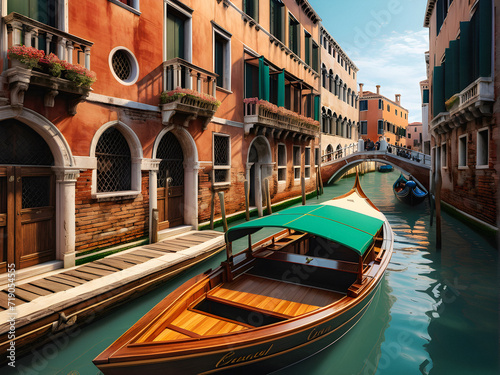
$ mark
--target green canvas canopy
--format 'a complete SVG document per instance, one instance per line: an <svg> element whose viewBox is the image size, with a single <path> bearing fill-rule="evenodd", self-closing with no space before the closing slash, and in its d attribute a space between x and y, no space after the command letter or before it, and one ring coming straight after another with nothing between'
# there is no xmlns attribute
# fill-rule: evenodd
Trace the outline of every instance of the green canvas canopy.
<svg viewBox="0 0 500 375"><path fill-rule="evenodd" d="M274 227L291 229L316 235L333 241L341 244L351 249L362 256L372 243L374 237L383 225L383 220L346 209L329 205L312 205L310 206L300 206L287 209L275 214L250 221L230 228L226 234L226 242L230 242L247 235L252 234L265 227Z"/></svg>

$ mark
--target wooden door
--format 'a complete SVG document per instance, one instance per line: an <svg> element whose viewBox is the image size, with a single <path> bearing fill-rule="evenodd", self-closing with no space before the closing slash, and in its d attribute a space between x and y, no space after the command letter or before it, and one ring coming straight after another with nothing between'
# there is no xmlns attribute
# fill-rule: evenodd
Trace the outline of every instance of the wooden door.
<svg viewBox="0 0 500 375"><path fill-rule="evenodd" d="M11 167L0 167L0 272L6 272L6 264L15 264L17 270L55 259L56 254L55 245L55 178L50 168L28 167Z"/></svg>
<svg viewBox="0 0 500 375"><path fill-rule="evenodd" d="M159 168L157 183L157 200L159 219L159 230L160 230L184 224L184 178L183 151L181 146L175 135L170 132L161 139L157 152L157 158L161 160Z"/></svg>

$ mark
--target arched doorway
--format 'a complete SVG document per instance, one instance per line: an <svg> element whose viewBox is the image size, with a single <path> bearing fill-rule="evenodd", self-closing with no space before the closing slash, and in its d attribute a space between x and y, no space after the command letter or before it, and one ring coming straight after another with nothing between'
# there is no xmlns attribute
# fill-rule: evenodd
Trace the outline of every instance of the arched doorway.
<svg viewBox="0 0 500 375"><path fill-rule="evenodd" d="M247 160L247 178L249 181L249 204L257 207L260 217L263 213L263 183L264 179L272 175L272 162L270 146L266 138L262 136L257 136L252 142L249 149Z"/></svg>
<svg viewBox="0 0 500 375"><path fill-rule="evenodd" d="M161 139L158 146L156 157L161 160L158 173L157 182L157 193L159 221L159 230L161 230L179 225L184 224L184 158L182 146L177 138L172 132L168 132Z"/></svg>
<svg viewBox="0 0 500 375"><path fill-rule="evenodd" d="M6 264L15 264L17 270L56 259L56 231L55 227L56 217L55 175L52 170L54 163L54 157L48 145L40 135L27 125L15 119L8 119L0 122L0 272L6 272Z"/></svg>

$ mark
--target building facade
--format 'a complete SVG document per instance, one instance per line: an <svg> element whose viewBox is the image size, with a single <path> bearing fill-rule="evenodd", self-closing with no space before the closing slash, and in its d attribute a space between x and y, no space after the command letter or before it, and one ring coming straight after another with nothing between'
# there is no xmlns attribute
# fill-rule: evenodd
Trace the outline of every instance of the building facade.
<svg viewBox="0 0 500 375"><path fill-rule="evenodd" d="M403 147L406 146L406 129L408 125L408 111L401 106L401 95L396 94L394 102L386 97L380 94L380 85L376 85L376 93L369 91L363 91L363 84L360 83L359 104L360 137L365 141L366 146L370 140L373 144L383 138L390 144Z"/></svg>
<svg viewBox="0 0 500 375"><path fill-rule="evenodd" d="M359 116L357 86L357 76L358 69L339 45L323 26L320 26L321 60L321 153L329 158L341 157L343 152L349 152L349 148L356 144L358 139Z"/></svg>
<svg viewBox="0 0 500 375"><path fill-rule="evenodd" d="M421 152L430 155L430 137L428 124L429 118L429 87L428 80L424 80L420 82L421 95L422 111L422 148ZM428 63L428 52L426 55L426 60Z"/></svg>
<svg viewBox="0 0 500 375"><path fill-rule="evenodd" d="M498 59L494 57L493 51L499 51L498 39L499 9L492 0L469 1L465 0L429 0L424 22L424 26L429 28L429 79L430 93L429 126L432 142L434 161L434 176L437 188L441 187L440 191L441 199L469 217L493 228L497 228L498 153L497 144L499 136L494 107L498 102L498 78L495 69Z"/></svg>
<svg viewBox="0 0 500 375"><path fill-rule="evenodd" d="M421 122L413 122L408 125L406 133L406 148L410 149L415 151L422 152L423 140L423 126Z"/></svg>
<svg viewBox="0 0 500 375"><path fill-rule="evenodd" d="M0 111L0 221L0 272L5 272L6 264L14 262L19 269L49 262L55 267L74 265L76 254L149 238L154 209L158 211L160 231L186 224L196 228L210 218L212 200L218 191L225 191L226 214L244 211L244 180L249 181L250 202L261 214L265 205L264 181L268 179L272 203L301 194L301 177L305 177L307 192L315 189L316 165L319 161L320 73L319 18L306 0L229 1L175 0L101 0L93 2L77 2L61 0L40 0L37 7L31 7L28 0L2 0L0 10L2 15ZM33 58L41 51L46 55L33 70L20 61L22 56ZM215 198L215 217L221 215L219 200ZM61 77L54 70L58 61L63 68Z"/></svg>

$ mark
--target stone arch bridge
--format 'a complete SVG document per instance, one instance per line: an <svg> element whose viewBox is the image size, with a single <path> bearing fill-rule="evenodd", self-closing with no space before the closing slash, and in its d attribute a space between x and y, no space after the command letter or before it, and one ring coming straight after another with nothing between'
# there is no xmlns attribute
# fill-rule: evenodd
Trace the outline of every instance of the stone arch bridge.
<svg viewBox="0 0 500 375"><path fill-rule="evenodd" d="M353 152L349 154L346 152L336 152L323 156L321 167L321 177L324 184L332 183L340 179L345 172L359 164L370 161L375 161L391 165L395 168L399 170L407 176L410 175L428 190L429 190L431 168L431 160L429 155L414 152L411 154L399 154L390 152L386 151L369 151Z"/></svg>

